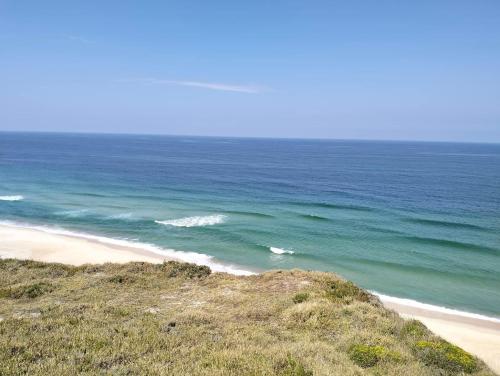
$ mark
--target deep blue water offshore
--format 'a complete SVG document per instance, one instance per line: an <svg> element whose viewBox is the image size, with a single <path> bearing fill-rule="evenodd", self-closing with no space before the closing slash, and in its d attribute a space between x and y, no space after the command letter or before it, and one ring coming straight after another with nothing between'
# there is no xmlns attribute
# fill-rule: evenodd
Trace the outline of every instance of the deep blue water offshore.
<svg viewBox="0 0 500 376"><path fill-rule="evenodd" d="M389 295L491 316L500 316L500 145L439 143L251 139L122 135L0 133L0 221L74 232L155 245L157 251L172 250L197 253L179 253L185 259L213 264L221 263L235 270L262 270L278 268L302 268L336 272L370 290Z"/></svg>

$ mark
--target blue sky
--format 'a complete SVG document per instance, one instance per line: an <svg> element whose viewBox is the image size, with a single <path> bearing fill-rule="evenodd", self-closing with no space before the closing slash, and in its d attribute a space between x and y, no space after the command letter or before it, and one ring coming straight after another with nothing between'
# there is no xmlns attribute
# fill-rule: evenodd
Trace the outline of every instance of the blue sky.
<svg viewBox="0 0 500 376"><path fill-rule="evenodd" d="M454 1L156 1L0 1L0 130L104 132L242 136L485 141L500 142L500 0Z"/></svg>

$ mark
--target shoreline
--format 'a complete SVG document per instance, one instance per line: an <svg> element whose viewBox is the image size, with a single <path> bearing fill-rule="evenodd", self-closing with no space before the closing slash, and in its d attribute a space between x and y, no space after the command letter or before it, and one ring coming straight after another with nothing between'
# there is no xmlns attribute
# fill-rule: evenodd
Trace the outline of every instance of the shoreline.
<svg viewBox="0 0 500 376"><path fill-rule="evenodd" d="M213 257L202 253L181 251L159 247L154 245L133 240L113 238L72 231L55 227L50 227L6 221L0 221L0 258L10 257L15 258L30 258L37 261L63 263L74 265L79 265L87 263L102 263L109 262L124 263L134 261L143 261L155 263L160 263L164 261L175 261L192 263L209 266L215 272L225 272L236 275L249 275L256 274L256 272L244 269L237 265L227 264L220 262ZM79 249L83 252L67 252L68 249ZM64 245L66 251L59 249Z"/></svg>
<svg viewBox="0 0 500 376"><path fill-rule="evenodd" d="M37 261L69 264L77 266L88 263L124 263L132 261L141 261L153 263L160 263L170 260L202 264L211 267L213 271L241 275L248 275L256 273L230 265L225 265L214 261L211 256L193 252L185 252L159 248L148 244L102 237L40 226L30 226L0 221L0 258L31 259ZM434 333L482 359L491 369L500 374L500 319L467 312L462 312L426 304L406 299L400 299L371 292L379 297L386 308L394 310L404 318L413 318L421 321Z"/></svg>

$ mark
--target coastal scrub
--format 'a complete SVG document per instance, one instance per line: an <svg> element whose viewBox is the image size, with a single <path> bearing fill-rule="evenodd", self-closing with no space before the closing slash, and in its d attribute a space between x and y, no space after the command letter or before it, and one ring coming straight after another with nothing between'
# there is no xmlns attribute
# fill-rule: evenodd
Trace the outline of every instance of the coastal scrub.
<svg viewBox="0 0 500 376"><path fill-rule="evenodd" d="M428 365L435 365L443 369L458 373L462 372L471 373L477 369L477 361L473 356L460 348L442 340L437 341L418 341L416 344L416 349L419 357Z"/></svg>
<svg viewBox="0 0 500 376"><path fill-rule="evenodd" d="M279 375L283 376L342 375L416 375L494 375L483 363L464 351L436 337L418 322L405 320L382 306L376 297L331 273L297 271L276 271L245 277L212 272L207 267L175 262L152 264L139 262L123 264L85 265L77 267L17 260L0 260L0 375L93 375L97 374L134 375Z"/></svg>

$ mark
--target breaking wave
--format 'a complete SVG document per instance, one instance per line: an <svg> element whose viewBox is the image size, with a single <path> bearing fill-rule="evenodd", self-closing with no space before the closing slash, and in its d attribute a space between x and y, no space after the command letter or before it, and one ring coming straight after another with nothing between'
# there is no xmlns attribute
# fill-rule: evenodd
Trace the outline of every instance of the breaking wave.
<svg viewBox="0 0 500 376"><path fill-rule="evenodd" d="M198 216L188 217L177 219L172 220L154 221L159 224L172 226L179 227L198 227L214 225L224 223L227 217L226 215L219 215L202 216Z"/></svg>
<svg viewBox="0 0 500 376"><path fill-rule="evenodd" d="M58 216L61 216L69 218L77 218L84 217L90 215L89 210L90 209L80 209L76 210L67 210L55 212L54 214Z"/></svg>
<svg viewBox="0 0 500 376"><path fill-rule="evenodd" d="M119 220L133 220L134 218L133 213L121 213L112 215L106 217L106 219L109 219L114 220L112 219Z"/></svg>
<svg viewBox="0 0 500 376"><path fill-rule="evenodd" d="M0 196L0 201L20 201L24 199L25 198L21 195L7 195L5 196Z"/></svg>
<svg viewBox="0 0 500 376"><path fill-rule="evenodd" d="M296 252L289 250L283 249L275 247L269 247L269 248L272 253L279 254L293 254Z"/></svg>

